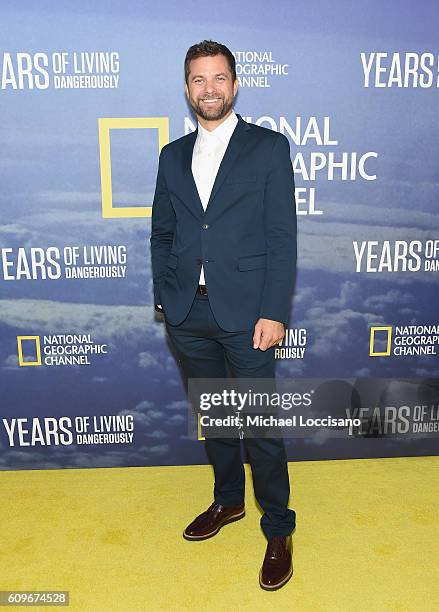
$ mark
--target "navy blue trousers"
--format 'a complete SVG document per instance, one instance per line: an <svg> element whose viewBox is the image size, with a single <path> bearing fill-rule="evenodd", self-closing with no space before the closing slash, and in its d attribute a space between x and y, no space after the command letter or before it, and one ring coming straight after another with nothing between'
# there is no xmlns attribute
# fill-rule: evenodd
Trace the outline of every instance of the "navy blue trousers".
<svg viewBox="0 0 439 612"><path fill-rule="evenodd" d="M274 347L264 351L253 349L253 330L234 332L226 332L218 326L210 307L208 297L197 293L187 318L177 326L169 324L165 318L168 337L177 354L183 375L186 379L193 378L226 378L231 375L237 378L275 378ZM263 511L261 527L267 539L291 534L295 527L296 513L288 507L290 492L287 461L283 439L243 438L251 466L255 497ZM215 474L214 495L215 501L225 506L236 506L244 503L245 475L242 458L240 439L218 438L205 438L205 448Z"/></svg>

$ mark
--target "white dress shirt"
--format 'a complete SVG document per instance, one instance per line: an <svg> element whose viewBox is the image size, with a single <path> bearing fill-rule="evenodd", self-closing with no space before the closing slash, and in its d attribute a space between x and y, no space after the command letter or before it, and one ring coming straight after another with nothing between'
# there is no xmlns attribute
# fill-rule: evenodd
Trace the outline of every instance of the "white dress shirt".
<svg viewBox="0 0 439 612"><path fill-rule="evenodd" d="M206 209L217 173L233 132L238 122L235 112L232 110L231 114L218 126L212 131L207 131L198 121L198 132L196 141L194 146L192 160L192 171L200 199L205 211ZM200 273L199 284L205 285L204 270L202 265Z"/></svg>

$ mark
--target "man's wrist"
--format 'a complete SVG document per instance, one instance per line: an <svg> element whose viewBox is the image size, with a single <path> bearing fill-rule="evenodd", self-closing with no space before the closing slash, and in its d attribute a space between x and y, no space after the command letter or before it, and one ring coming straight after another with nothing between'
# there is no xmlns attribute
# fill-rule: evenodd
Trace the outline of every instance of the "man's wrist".
<svg viewBox="0 0 439 612"><path fill-rule="evenodd" d="M271 317L265 316L260 315L259 320L262 319L267 320L278 323L282 324L285 328L286 326L286 325L285 321L282 321L277 318L275 319Z"/></svg>

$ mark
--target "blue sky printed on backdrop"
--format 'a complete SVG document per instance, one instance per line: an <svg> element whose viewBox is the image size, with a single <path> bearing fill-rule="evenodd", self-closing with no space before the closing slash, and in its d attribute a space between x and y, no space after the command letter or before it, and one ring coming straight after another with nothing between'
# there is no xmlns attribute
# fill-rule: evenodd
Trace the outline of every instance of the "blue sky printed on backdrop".
<svg viewBox="0 0 439 612"><path fill-rule="evenodd" d="M134 117L169 116L171 141L184 134L184 118L190 114L183 91L183 59L188 46L207 37L222 41L232 49L271 49L274 58L289 65L289 77L274 78L270 89L241 88L234 109L244 117L285 116L293 123L296 116L331 116L331 136L339 140L338 151L378 151L378 158L370 166L378 176L377 181L316 181L317 207L325 210L321 217L299 216L299 269L291 326L307 328L309 340L305 359L278 362L278 376L334 378L436 378L439 374L435 357L368 358L369 325L436 324L439 301L435 273L355 274L351 240L436 239L439 222L437 213L439 128L436 89L364 89L360 51L435 51L437 40L436 24L437 8L434 2L362 2L277 2L216 2L203 15L199 2L162 3L82 2L2 3L0 25L2 53L113 50L120 54L120 79L118 89L0 91L2 118L0 129L0 247L127 244L128 248L127 279L0 281L0 373L2 417L19 417L100 414L134 414L136 426L134 446L8 448L6 438L1 438L0 469L205 463L203 445L187 438L186 422L187 404L177 366L166 343L163 325L154 316L149 251L150 219L102 219L97 117ZM125 131L111 137L115 205L151 203L157 168L156 142L152 135ZM91 332L95 340L109 343L109 355L88 367L19 368L17 361L16 335ZM324 434L307 439L286 441L290 460L305 459L434 454L434 439L403 440L387 439L327 440ZM320 149L291 145L292 154ZM308 186L296 176L296 186Z"/></svg>

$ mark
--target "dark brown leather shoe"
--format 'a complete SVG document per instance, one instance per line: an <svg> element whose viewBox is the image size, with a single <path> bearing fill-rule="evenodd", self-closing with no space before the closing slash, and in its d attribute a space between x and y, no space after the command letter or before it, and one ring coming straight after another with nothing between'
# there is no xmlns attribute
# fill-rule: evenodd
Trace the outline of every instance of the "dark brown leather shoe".
<svg viewBox="0 0 439 612"><path fill-rule="evenodd" d="M283 586L293 576L292 551L292 538L290 534L289 536L276 536L268 541L266 552L262 568L261 567L259 578L260 586L266 590L276 590Z"/></svg>
<svg viewBox="0 0 439 612"><path fill-rule="evenodd" d="M239 520L245 516L245 511L244 504L233 507L225 507L220 504L213 502L211 506L204 512L195 518L195 520L187 526L183 533L183 537L188 540L203 540L211 537L217 534L223 525Z"/></svg>

